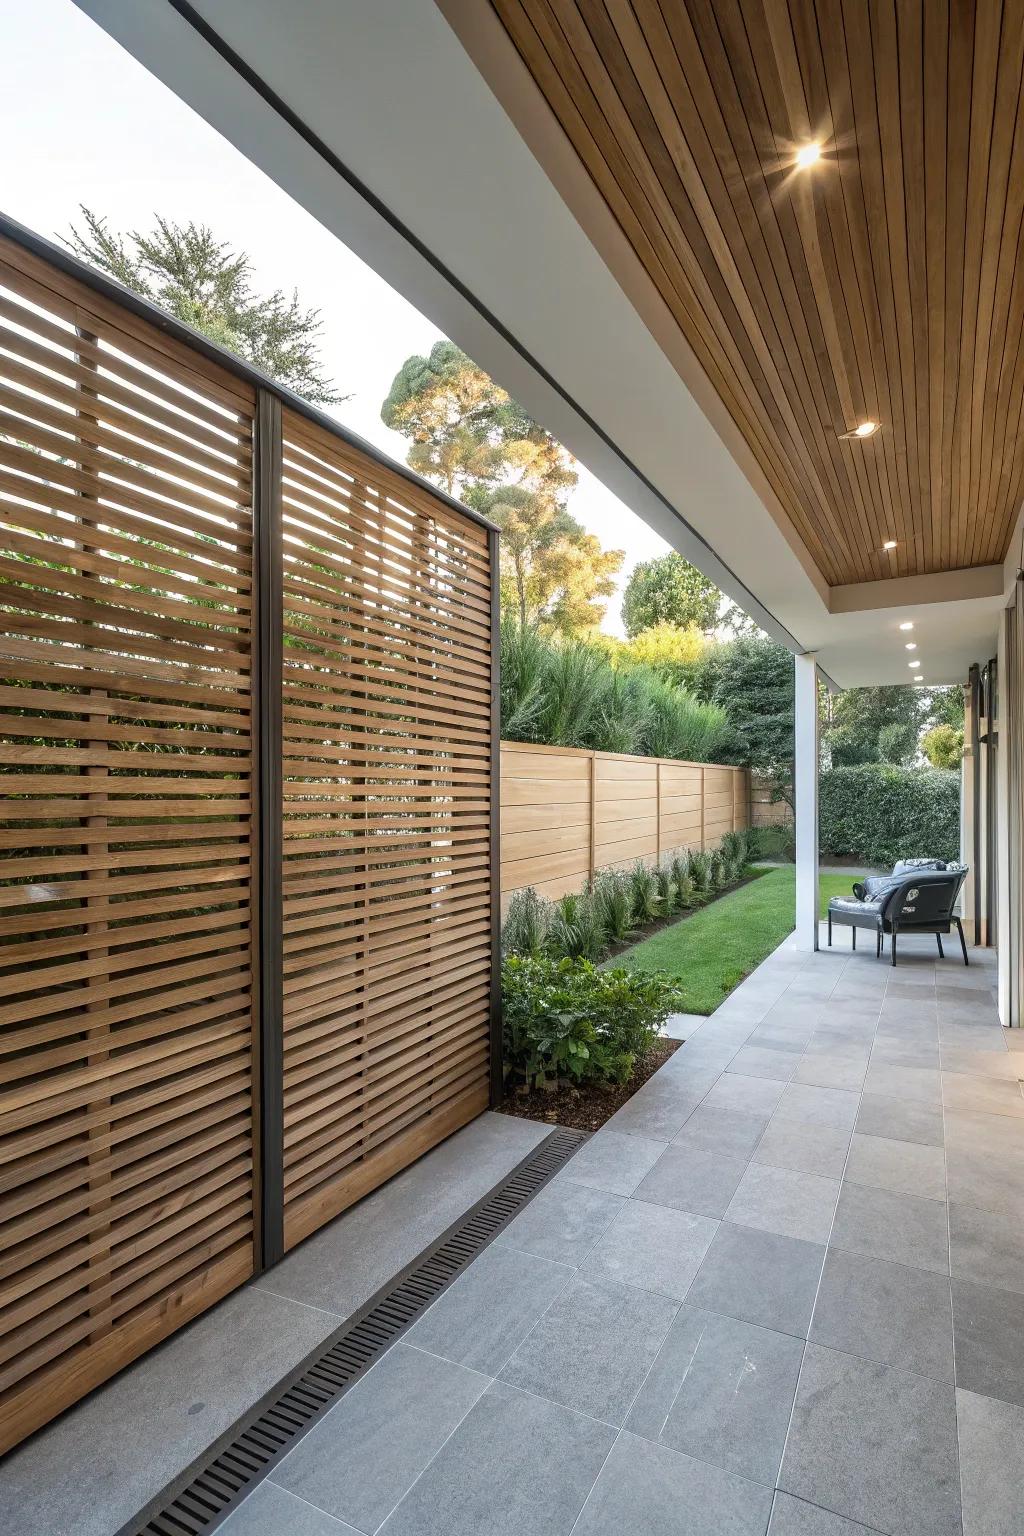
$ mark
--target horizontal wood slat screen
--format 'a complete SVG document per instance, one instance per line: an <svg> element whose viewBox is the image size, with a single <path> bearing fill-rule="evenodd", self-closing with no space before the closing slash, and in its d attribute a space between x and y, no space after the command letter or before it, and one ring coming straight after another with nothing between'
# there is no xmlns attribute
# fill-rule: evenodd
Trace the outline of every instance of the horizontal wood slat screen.
<svg viewBox="0 0 1024 1536"><path fill-rule="evenodd" d="M9 1445L246 1278L253 1270L251 814L251 466L252 389L5 240L0 245L0 787L4 791L0 910L0 1450Z"/></svg>
<svg viewBox="0 0 1024 1536"><path fill-rule="evenodd" d="M284 1101L285 1247L293 1244L488 1105L491 978L491 582L488 532L301 417L285 412L283 457L284 587L283 707Z"/></svg>
<svg viewBox="0 0 1024 1536"><path fill-rule="evenodd" d="M17 226L2 220L0 250L0 1454L486 1107L501 1064L491 1050L497 1016L496 774L494 529L284 398L276 386Z"/></svg>
<svg viewBox="0 0 1024 1536"><path fill-rule="evenodd" d="M549 899L579 888L599 869L628 866L638 860L652 862L682 850L717 847L724 833L749 826L750 793L747 769L502 741L501 746L501 895L505 903L515 890L530 886Z"/></svg>

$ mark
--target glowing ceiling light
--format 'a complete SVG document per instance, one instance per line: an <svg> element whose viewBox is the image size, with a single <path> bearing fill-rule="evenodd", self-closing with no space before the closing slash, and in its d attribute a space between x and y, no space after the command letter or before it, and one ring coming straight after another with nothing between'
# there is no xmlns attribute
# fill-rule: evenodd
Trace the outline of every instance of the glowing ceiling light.
<svg viewBox="0 0 1024 1536"><path fill-rule="evenodd" d="M882 550L885 551L891 551L897 547L897 540L888 540L883 543Z"/></svg>
<svg viewBox="0 0 1024 1536"><path fill-rule="evenodd" d="M817 141L809 141L799 148L795 157L795 167L802 170L808 169L820 161L822 153L822 145Z"/></svg>
<svg viewBox="0 0 1024 1536"><path fill-rule="evenodd" d="M905 621L899 624L899 629L902 631L908 631L912 630L914 626L912 621Z"/></svg>

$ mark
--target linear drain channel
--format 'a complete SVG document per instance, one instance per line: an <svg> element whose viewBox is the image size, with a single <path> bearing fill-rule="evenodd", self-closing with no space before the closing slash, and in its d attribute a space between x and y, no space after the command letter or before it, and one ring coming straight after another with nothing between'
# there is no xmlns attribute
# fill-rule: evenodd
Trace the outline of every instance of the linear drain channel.
<svg viewBox="0 0 1024 1536"><path fill-rule="evenodd" d="M486 1196L374 1297L201 1457L120 1530L116 1536L202 1536L214 1530L268 1472L375 1361L459 1275L588 1139L586 1133L558 1128Z"/></svg>

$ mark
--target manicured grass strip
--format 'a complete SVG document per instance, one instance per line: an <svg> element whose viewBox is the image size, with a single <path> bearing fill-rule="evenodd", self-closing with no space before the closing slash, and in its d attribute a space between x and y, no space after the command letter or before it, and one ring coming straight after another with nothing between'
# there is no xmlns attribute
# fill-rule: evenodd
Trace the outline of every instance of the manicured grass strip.
<svg viewBox="0 0 1024 1536"><path fill-rule="evenodd" d="M791 866L769 870L752 883L716 901L699 912L623 952L613 963L642 969L665 971L677 979L683 992L682 1011L705 1015L714 1011L734 987L777 947L795 927L795 872ZM857 875L854 871L847 875L821 875L822 914L831 895L848 894Z"/></svg>

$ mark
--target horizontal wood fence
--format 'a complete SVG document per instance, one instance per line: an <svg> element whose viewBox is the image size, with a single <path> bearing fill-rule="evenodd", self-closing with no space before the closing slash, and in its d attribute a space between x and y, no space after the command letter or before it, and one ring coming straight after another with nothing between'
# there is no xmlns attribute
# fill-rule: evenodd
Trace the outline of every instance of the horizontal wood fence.
<svg viewBox="0 0 1024 1536"><path fill-rule="evenodd" d="M716 848L724 833L749 826L749 776L746 769L723 765L694 763L501 741L501 894L505 903L515 890L531 886L548 899L578 889L600 869L624 867L640 860L652 863L686 849Z"/></svg>
<svg viewBox="0 0 1024 1536"><path fill-rule="evenodd" d="M0 1107L0 1452L232 1289L488 1104L495 1020L494 630L495 531L252 373L61 254L6 223L0 232Z"/></svg>

